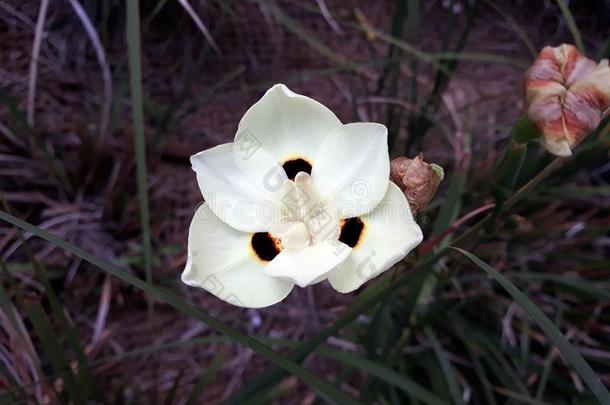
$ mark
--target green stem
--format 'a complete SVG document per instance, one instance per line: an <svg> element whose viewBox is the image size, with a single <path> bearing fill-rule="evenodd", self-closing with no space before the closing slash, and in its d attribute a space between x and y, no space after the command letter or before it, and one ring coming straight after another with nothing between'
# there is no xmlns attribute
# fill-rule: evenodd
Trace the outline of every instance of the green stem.
<svg viewBox="0 0 610 405"><path fill-rule="evenodd" d="M528 119L526 115L521 115L517 121L511 132L511 139L519 144L525 144L540 137L541 134L537 127Z"/></svg>
<svg viewBox="0 0 610 405"><path fill-rule="evenodd" d="M146 150L144 130L143 96L142 83L141 60L140 27L139 0L128 0L126 5L127 9L127 31L130 77L130 87L132 103L132 116L134 135L134 148L135 152L138 192L138 196L140 204L140 217L142 232L142 240L144 259L144 265L147 283L152 285L150 221L146 157ZM153 310L149 301L149 315Z"/></svg>
<svg viewBox="0 0 610 405"><path fill-rule="evenodd" d="M505 200L511 196L516 185L526 157L527 151L527 144L540 136L540 132L526 116L522 115L517 121L511 132L511 136L504 152L497 166L495 167L492 182L493 193L496 200L495 214L497 215L501 210Z"/></svg>
<svg viewBox="0 0 610 405"><path fill-rule="evenodd" d="M146 148L144 125L143 94L142 83L139 0L126 0L128 56L130 77L131 106L134 136L134 146L136 165L136 173L138 192L138 197L140 205L140 215L142 238L142 248L144 259L145 280L148 285L153 285L152 270L152 257L150 223L148 187L147 177ZM155 332L154 311L154 303L151 296L147 296L148 321L151 335ZM153 377L156 381L157 373L157 365L155 360L152 365ZM157 394L153 390L153 396Z"/></svg>

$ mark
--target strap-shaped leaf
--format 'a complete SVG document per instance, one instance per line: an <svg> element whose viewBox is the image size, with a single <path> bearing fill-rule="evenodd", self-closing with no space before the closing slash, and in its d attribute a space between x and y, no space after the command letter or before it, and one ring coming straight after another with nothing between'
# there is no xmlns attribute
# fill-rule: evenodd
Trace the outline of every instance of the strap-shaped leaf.
<svg viewBox="0 0 610 405"><path fill-rule="evenodd" d="M108 273L145 292L150 296L174 307L184 313L203 322L236 342L248 347L299 378L317 393L331 402L341 404L354 404L359 403L352 398L297 364L287 359L259 341L243 334L190 304L178 296L168 291L153 286L121 269L113 263L98 257L31 224L0 210L0 219L4 220L77 256Z"/></svg>
<svg viewBox="0 0 610 405"><path fill-rule="evenodd" d="M583 380L599 401L603 404L610 404L610 393L590 366L547 316L522 292L506 277L471 253L459 248L453 248L461 253L491 276L496 281L519 303L526 312L530 318L534 320L545 333Z"/></svg>

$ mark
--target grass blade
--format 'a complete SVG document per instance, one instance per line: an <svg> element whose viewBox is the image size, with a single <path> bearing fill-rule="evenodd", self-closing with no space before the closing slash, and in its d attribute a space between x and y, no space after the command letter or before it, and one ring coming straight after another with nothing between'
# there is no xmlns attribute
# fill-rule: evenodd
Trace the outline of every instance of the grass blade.
<svg viewBox="0 0 610 405"><path fill-rule="evenodd" d="M52 287L47 276L47 272L40 262L36 261L34 256L31 251L27 242L23 242L34 268L36 276L43 286L48 302L49 302L52 314L57 321L62 335L66 337L67 342L74 353L77 361L78 371L74 373L80 392L85 399L93 392L99 397L99 391L94 384L94 379L89 370L87 357L80 343L75 329L69 322L64 313L64 308Z"/></svg>
<svg viewBox="0 0 610 405"><path fill-rule="evenodd" d="M100 38L91 20L81 4L76 0L69 0L71 5L81 22L94 48L98 62L102 71L103 84L103 91L104 95L100 117L99 132L98 142L102 143L103 139L107 132L110 117L112 102L112 78L109 64Z"/></svg>
<svg viewBox="0 0 610 405"><path fill-rule="evenodd" d="M545 281L563 286L580 292L597 299L610 299L610 291L589 281L588 280L571 276L561 276L527 272L529 273L519 273L511 274L515 277L530 280Z"/></svg>
<svg viewBox="0 0 610 405"><path fill-rule="evenodd" d="M387 54L389 60L397 58L399 59L385 65L381 76L378 80L376 94L382 94L382 92L387 86L388 96L392 98L396 98L399 90L397 85L400 73L400 61L402 58L402 50L390 43ZM403 28L407 19L409 5L404 1L396 1L392 21L391 36L398 38L402 38ZM391 153L394 147L394 141L400 127L401 115L396 110L396 106L392 104L387 104L387 111L388 144Z"/></svg>
<svg viewBox="0 0 610 405"><path fill-rule="evenodd" d="M18 232L27 256L34 270L36 277L42 285L52 313L59 326L62 336L65 336L70 347L76 358L77 371L74 372L79 390L83 397L87 399L92 392L99 398L100 394L88 369L88 359L78 339L75 328L69 322L64 312L64 308L59 298L55 292L49 280L47 269L36 258L30 247L26 237L20 232ZM10 273L3 262L0 266L5 274L10 280ZM2 194L0 194L0 202L8 210L8 206Z"/></svg>
<svg viewBox="0 0 610 405"><path fill-rule="evenodd" d="M435 76L433 88L426 98L426 101L420 110L425 114L420 114L409 121L408 128L410 136L404 146L404 153L408 155L412 146L416 145L420 146L429 129L433 124L433 120L429 120L426 116L436 114L442 100L442 96L451 81L452 77L458 66L459 59L445 60L441 59ZM477 8L477 4L475 1L469 9L466 25L458 39L456 45L451 53L461 55L467 42L473 27ZM454 20L453 17L450 17L451 24L445 30L445 36L443 48L449 48L449 38L452 30L451 26Z"/></svg>
<svg viewBox="0 0 610 405"><path fill-rule="evenodd" d="M323 347L316 352L322 356L333 359L342 363L359 369L365 373L376 377L400 389L418 399L430 404L445 404L444 400L414 381L389 368L357 355L334 349Z"/></svg>
<svg viewBox="0 0 610 405"><path fill-rule="evenodd" d="M485 370L477 354L470 350L469 349L475 372L481 383L486 400L489 405L497 405L497 400L496 402L495 397L490 388L490 384L489 379Z"/></svg>
<svg viewBox="0 0 610 405"><path fill-rule="evenodd" d="M456 171L453 175L447 190L446 196L435 221L433 225L432 234L435 235L439 235L455 221L459 215L462 205L462 197L465 191L466 177L464 173ZM441 243L442 246L446 246L450 238L446 236Z"/></svg>
<svg viewBox="0 0 610 405"><path fill-rule="evenodd" d="M462 394L455 376L455 371L447 358L447 356L436 336L431 328L426 328L425 333L431 344L440 365L454 403L459 404L465 404L462 398Z"/></svg>
<svg viewBox="0 0 610 405"><path fill-rule="evenodd" d="M306 30L301 24L284 13L281 9L270 2L263 0L257 0L258 3L265 7L274 18L283 26L300 40L304 42L323 55L332 61L343 67L347 68L348 70L362 73L364 71L360 66L353 63L348 60L342 55L334 51L313 35Z"/></svg>
<svg viewBox="0 0 610 405"><path fill-rule="evenodd" d="M126 0L128 57L132 120L134 135L134 146L136 165L136 172L142 239L142 249L144 257L144 267L146 283L153 286L152 272L152 253L151 246L150 223L146 155L146 146L144 130L144 114L141 65L140 23L139 0ZM154 331L154 303L149 295L147 297L148 321L151 335ZM154 358L151 365L153 372L153 379L157 379L157 363ZM151 400L156 394L154 385L151 394Z"/></svg>
<svg viewBox="0 0 610 405"><path fill-rule="evenodd" d="M176 376L170 389L164 400L164 405L171 405L174 403L174 399L176 395L177 391L180 386L182 379L184 375L184 370L180 370L179 374Z"/></svg>
<svg viewBox="0 0 610 405"><path fill-rule="evenodd" d="M536 388L535 398L538 400L542 399L545 392L551 371L552 364L557 356L557 351L555 347L551 347L548 352L547 356L544 358L542 371L541 371L537 389ZM557 314L556 321L560 321L563 315L561 311Z"/></svg>
<svg viewBox="0 0 610 405"><path fill-rule="evenodd" d="M204 323L222 333L234 341L248 347L299 378L321 396L334 403L347 404L356 404L355 400L292 361L288 360L285 356L279 354L266 345L255 339L243 334L190 304L178 296L166 290L153 286L123 270L114 264L98 257L62 239L31 224L0 210L0 219L12 224L69 252L140 290L144 291L150 296L159 300Z"/></svg>
<svg viewBox="0 0 610 405"><path fill-rule="evenodd" d="M390 282L390 278L384 277L375 282L359 295L334 323L307 341L300 345L288 354L288 358L296 362L300 362L331 336L353 321L361 314L365 312L381 301L386 299L403 285L411 282L415 285L420 284L429 271L431 263L435 262L448 251L444 249L422 262L408 273L404 273ZM272 386L281 380L286 373L282 370L275 368L270 368L260 373L230 398L228 402L237 404Z"/></svg>
<svg viewBox="0 0 610 405"><path fill-rule="evenodd" d="M140 27L139 0L128 0L126 5L127 9L127 31L131 97L132 103L132 117L134 133L135 154L137 174L138 194L140 205L140 216L142 232L142 240L144 256L144 265L147 283L152 285L151 252L150 229L146 160L145 149L143 102L141 62ZM153 310L152 301L149 301L149 314L152 320Z"/></svg>
<svg viewBox="0 0 610 405"><path fill-rule="evenodd" d="M563 335L548 317L522 292L507 278L503 275L471 253L459 248L453 248L461 253L487 273L505 289L523 308L530 318L534 320L547 335L565 358L572 366L593 393L602 404L610 404L610 394L599 378L584 359Z"/></svg>
<svg viewBox="0 0 610 405"><path fill-rule="evenodd" d="M213 382L219 371L221 366L224 359L224 354L221 352L217 352L217 353L212 360L210 366L203 372L194 385L192 390L187 399L186 405L193 405L197 404L197 400L204 390L209 384Z"/></svg>
<svg viewBox="0 0 610 405"><path fill-rule="evenodd" d="M218 46L214 40L211 34L199 16L188 2L187 0L178 0L178 1L195 23L196 25L202 33L206 40L215 51L218 54L222 54Z"/></svg>
<svg viewBox="0 0 610 405"><path fill-rule="evenodd" d="M484 0L491 8L507 22L512 29L523 42L527 48L532 58L535 58L537 54L537 50L532 41L529 37L525 29L523 29L512 15L501 7L500 5L491 0Z"/></svg>
<svg viewBox="0 0 610 405"><path fill-rule="evenodd" d="M585 53L584 45L582 41L580 33L574 18L568 6L565 2L565 0L557 0L557 3L561 11L567 25L573 37L575 45L581 53Z"/></svg>
<svg viewBox="0 0 610 405"><path fill-rule="evenodd" d="M37 20L34 40L32 50L32 55L30 65L27 101L27 122L30 127L34 127L35 99L39 57L41 48L41 43L44 36L44 30L49 2L49 0L42 0L40 3L40 7Z"/></svg>
<svg viewBox="0 0 610 405"><path fill-rule="evenodd" d="M31 300L25 302L25 310L42 345L44 351L47 357L56 371L61 371L61 376L65 384L66 390L75 403L84 403L86 399L70 368L68 359L65 357L63 349L53 330L51 323L40 303Z"/></svg>

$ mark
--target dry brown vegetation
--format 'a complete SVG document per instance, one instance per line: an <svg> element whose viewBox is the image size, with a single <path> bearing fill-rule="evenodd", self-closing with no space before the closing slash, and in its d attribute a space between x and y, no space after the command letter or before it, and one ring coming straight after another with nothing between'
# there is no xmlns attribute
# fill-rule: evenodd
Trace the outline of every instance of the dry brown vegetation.
<svg viewBox="0 0 610 405"><path fill-rule="evenodd" d="M492 202L490 173L521 110L521 78L541 46L573 41L570 30L555 1L419 1L417 19L405 15L396 1L190 1L192 6L215 42L209 41L178 2L142 1L142 62L154 285L173 291L215 317L249 335L306 341L337 319L358 294L338 295L326 283L294 291L284 302L264 310L236 309L205 292L181 285L178 277L185 263L187 229L195 208L202 199L187 157L203 149L231 140L242 113L273 83L281 82L326 104L343 121L378 121L389 127L395 156L425 153L426 159L444 166L447 177L435 202L418 217L428 241L476 209ZM144 279L127 56L125 7L123 1L80 1L100 39L111 76L106 75L81 19L69 1L50 0L40 44L32 112L28 120L33 45L41 1L0 1L0 194L5 210ZM50 359L25 309L30 301L42 303L68 359L76 366L75 354L49 304L44 282L35 274L39 262L81 344L103 400L145 403L169 397L182 402L219 352L223 356L198 403L216 403L227 399L271 364L251 350L221 338L212 343L195 340L219 335L202 323L157 300L152 330L147 315L147 295L59 248L2 222L0 226L0 257L11 274L1 276L14 312L0 312L1 399L50 403L65 401L64 379ZM338 350L357 353L419 383L451 402L452 389L432 347L429 333L432 329L455 373L461 395L468 403L488 403L490 394L499 403L520 403L525 398L553 403L584 403L592 398L583 382L519 306L477 268L452 254L436 262L427 281L409 285L369 310L325 343ZM610 202L608 152L608 122L584 148L466 247L512 279L557 325L588 361L606 385L610 384L609 259ZM415 403L412 397L359 369L317 355L306 358L303 366L364 402ZM609 3L599 1L570 4L590 57L608 57ZM271 395L277 403L314 403L317 395L294 376L283 378ZM535 146L528 156L520 184L532 178L551 158ZM408 272L422 251L397 266L396 273ZM171 343L169 347L143 354L136 350ZM481 339L469 346L462 329ZM455 228L464 231L478 215ZM403 17L404 30L393 33ZM439 74L438 63L451 74ZM541 397L535 395L545 377Z"/></svg>

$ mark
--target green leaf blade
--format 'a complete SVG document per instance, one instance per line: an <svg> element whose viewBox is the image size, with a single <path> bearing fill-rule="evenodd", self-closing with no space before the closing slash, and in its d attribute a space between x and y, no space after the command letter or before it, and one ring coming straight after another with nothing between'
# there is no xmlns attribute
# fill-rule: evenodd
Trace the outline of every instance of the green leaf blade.
<svg viewBox="0 0 610 405"><path fill-rule="evenodd" d="M252 337L245 335L185 301L180 297L168 291L149 284L143 280L128 273L109 261L100 258L36 226L0 210L0 219L20 228L65 250L79 257L102 270L147 293L151 298L155 298L179 310L189 316L200 321L222 333L234 341L248 347L257 353L265 357L288 372L298 377L314 391L331 403L344 404L358 404L354 399L335 387L284 356Z"/></svg>
<svg viewBox="0 0 610 405"><path fill-rule="evenodd" d="M529 317L533 319L545 333L583 380L599 401L603 404L610 404L610 394L598 376L580 354L564 336L550 319L522 292L506 277L471 253L459 248L454 247L452 248L461 253L487 273L505 289L523 308Z"/></svg>

